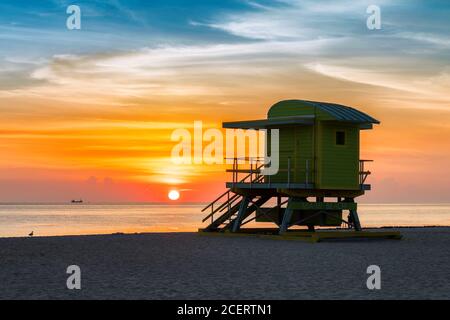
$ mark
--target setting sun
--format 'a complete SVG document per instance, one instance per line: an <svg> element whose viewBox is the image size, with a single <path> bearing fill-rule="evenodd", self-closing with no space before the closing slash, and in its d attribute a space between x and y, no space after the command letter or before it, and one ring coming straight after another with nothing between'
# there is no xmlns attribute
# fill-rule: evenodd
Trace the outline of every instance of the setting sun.
<svg viewBox="0 0 450 320"><path fill-rule="evenodd" d="M171 190L168 194L168 198L173 201L175 201L179 199L180 198L180 194L179 192L175 190Z"/></svg>

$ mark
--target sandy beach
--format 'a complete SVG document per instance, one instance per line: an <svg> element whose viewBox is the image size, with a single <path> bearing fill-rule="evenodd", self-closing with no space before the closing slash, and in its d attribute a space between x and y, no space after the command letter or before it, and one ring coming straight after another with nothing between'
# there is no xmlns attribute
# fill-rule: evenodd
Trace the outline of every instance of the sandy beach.
<svg viewBox="0 0 450 320"><path fill-rule="evenodd" d="M202 236L195 233L168 233L28 238L0 238L0 299L367 299L450 299L450 228L409 228L400 230L405 237L402 241L389 240L311 243L296 241L282 241L249 237L220 237ZM67 290L66 285L66 268L70 265L77 265L81 267L82 290ZM380 265L382 284L381 290L371 291L366 288L366 270L369 265Z"/></svg>

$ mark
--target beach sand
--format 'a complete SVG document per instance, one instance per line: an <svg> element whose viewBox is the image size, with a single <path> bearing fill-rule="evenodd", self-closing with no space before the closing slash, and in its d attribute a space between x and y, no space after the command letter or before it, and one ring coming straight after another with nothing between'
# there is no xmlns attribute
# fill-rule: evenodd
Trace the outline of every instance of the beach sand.
<svg viewBox="0 0 450 320"><path fill-rule="evenodd" d="M405 238L400 241L392 240L310 243L295 241L274 240L251 237L223 237L203 236L193 233L182 233L21 238L0 238L0 299L367 299L450 299L450 228L413 228L400 230ZM70 265L78 265L81 269L81 290L67 290L66 285L66 268ZM368 290L366 286L367 275L366 270L369 265L378 265L381 269L381 290Z"/></svg>

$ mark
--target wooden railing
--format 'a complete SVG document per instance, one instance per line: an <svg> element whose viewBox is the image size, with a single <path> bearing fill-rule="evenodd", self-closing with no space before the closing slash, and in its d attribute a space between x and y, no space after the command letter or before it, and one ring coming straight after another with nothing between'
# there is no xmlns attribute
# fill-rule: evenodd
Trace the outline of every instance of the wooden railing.
<svg viewBox="0 0 450 320"><path fill-rule="evenodd" d="M233 184L238 183L256 183L261 182L262 178L263 178L262 171L265 165L264 162L264 158L258 157L254 157L250 158L227 158L227 160L233 160L232 169L227 169L226 172L232 173L232 180ZM239 162L241 161L248 162L247 168L239 168ZM249 174L243 178L244 179L239 180L239 174L243 173Z"/></svg>
<svg viewBox="0 0 450 320"><path fill-rule="evenodd" d="M269 164L264 164L264 158L257 158L257 160L254 158L246 158L245 160L250 160L250 167L245 168L239 167L239 160L244 160L239 158L232 158L233 162L233 166L232 169L227 169L226 172L232 173L232 184L241 183L247 183L251 184L256 183L271 183L271 175L264 176L262 169ZM287 168L280 168L277 173L287 173L286 177L286 181L288 185L293 181L293 170L291 163L291 159L292 158L288 157L287 162ZM313 182L311 175L312 171L311 168L310 159L305 159L305 184L309 184ZM238 175L243 173L248 173L249 175L245 178L239 181Z"/></svg>
<svg viewBox="0 0 450 320"><path fill-rule="evenodd" d="M250 167L243 168L239 166L239 158L233 158L233 165L232 169L227 169L226 171L232 174L232 184L243 183L247 183L251 184L256 183L269 183L270 185L271 176L265 176L262 174L265 164L260 160L253 162L255 163L250 162ZM366 163L374 161L372 160L364 160L359 160L359 184L361 185L365 183L369 175L371 175L371 171L366 169ZM288 185L293 181L293 169L291 165L291 160L290 156L287 160L287 168L281 168L277 171L280 173L287 173L286 177L286 181ZM305 159L305 184L314 183L311 175L313 172L311 169L310 159ZM244 173L248 174L243 179L239 179L239 175ZM296 179L298 179L297 175Z"/></svg>
<svg viewBox="0 0 450 320"><path fill-rule="evenodd" d="M359 184L362 185L364 184L367 178L371 173L371 172L365 169L365 163L369 162L373 162L373 160L359 160Z"/></svg>

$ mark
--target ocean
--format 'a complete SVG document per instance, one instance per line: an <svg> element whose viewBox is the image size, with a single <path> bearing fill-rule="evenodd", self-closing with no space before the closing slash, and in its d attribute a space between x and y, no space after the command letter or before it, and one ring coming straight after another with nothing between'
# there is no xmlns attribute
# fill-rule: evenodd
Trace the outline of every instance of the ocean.
<svg viewBox="0 0 450 320"><path fill-rule="evenodd" d="M0 206L0 237L24 237L33 231L35 236L51 236L123 233L168 232L195 232L199 228L207 226L200 221L206 214L201 212L202 205L197 204L185 205L135 204L72 204L68 205L58 204L9 204ZM360 219L363 227L404 226L450 226L450 204L358 204Z"/></svg>

